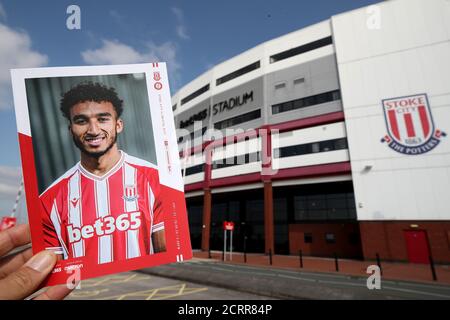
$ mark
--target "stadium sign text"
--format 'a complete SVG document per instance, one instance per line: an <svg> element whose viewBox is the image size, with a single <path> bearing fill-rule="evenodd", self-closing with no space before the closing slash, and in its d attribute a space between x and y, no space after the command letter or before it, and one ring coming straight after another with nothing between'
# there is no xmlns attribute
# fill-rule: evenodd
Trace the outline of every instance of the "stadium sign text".
<svg viewBox="0 0 450 320"><path fill-rule="evenodd" d="M243 94L239 96L232 97L226 100L224 100L214 104L212 107L212 114L215 115L222 113L224 111L228 111L246 104L249 102L253 102L254 98L253 90ZM180 129L188 127L194 124L195 121L203 121L209 117L209 108L206 108L190 116L187 120L180 120L179 125Z"/></svg>
<svg viewBox="0 0 450 320"><path fill-rule="evenodd" d="M250 101L251 102L253 102L253 91L252 91L244 93L240 96L233 97L215 104L213 106L213 115L215 115L222 112L226 110L231 110L236 107L241 106L245 104Z"/></svg>

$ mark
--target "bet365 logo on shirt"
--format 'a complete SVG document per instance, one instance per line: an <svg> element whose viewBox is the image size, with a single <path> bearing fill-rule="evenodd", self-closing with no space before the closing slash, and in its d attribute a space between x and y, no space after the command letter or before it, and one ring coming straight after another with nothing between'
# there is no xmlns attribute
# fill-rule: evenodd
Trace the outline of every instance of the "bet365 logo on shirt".
<svg viewBox="0 0 450 320"><path fill-rule="evenodd" d="M112 216L107 216L99 218L95 220L94 224L89 224L85 225L80 228L69 225L67 226L67 230L70 243L77 242L83 239L88 239L94 236L98 236L109 235L113 233L117 230L120 231L137 230L141 225L141 212L137 211L137 212L128 213L124 213L115 218Z"/></svg>

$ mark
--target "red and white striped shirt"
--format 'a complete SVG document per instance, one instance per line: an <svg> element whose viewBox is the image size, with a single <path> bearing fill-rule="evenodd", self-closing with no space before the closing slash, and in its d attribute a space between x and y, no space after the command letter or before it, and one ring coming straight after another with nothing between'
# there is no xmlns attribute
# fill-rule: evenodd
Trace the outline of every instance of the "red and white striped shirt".
<svg viewBox="0 0 450 320"><path fill-rule="evenodd" d="M44 238L46 249L58 251L64 255L64 259L82 257L93 263L101 264L121 260L134 258L153 253L151 234L160 230L164 230L164 219L162 210L158 172L151 163L128 155L121 151L121 159L108 173L101 177L95 175L89 172L79 163L54 182L40 197L43 207L42 214L44 233Z"/></svg>

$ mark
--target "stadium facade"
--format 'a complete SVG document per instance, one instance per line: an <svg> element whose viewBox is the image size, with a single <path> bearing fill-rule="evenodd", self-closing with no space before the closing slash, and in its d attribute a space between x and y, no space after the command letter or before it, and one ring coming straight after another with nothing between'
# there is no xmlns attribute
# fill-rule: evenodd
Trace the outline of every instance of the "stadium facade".
<svg viewBox="0 0 450 320"><path fill-rule="evenodd" d="M183 169L193 249L223 250L223 221L234 221L234 251L240 251L282 254L297 254L301 250L304 255L373 259L378 255L385 260L428 263L430 255L435 262L450 263L450 137L446 136L450 129L450 2L445 0L393 0L333 16L327 20L263 43L212 68L179 90L172 98L176 126L179 130L179 148Z"/></svg>

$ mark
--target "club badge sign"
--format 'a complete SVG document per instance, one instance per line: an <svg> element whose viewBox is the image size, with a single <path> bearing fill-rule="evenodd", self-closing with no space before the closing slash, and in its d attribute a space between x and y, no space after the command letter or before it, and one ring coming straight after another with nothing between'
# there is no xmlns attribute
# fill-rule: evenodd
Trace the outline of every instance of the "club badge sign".
<svg viewBox="0 0 450 320"><path fill-rule="evenodd" d="M165 63L106 66L18 69L11 71L15 107L33 251L52 250L58 257L58 263L44 285L68 283L76 271L79 280L120 272L187 260L192 256L186 209L167 74Z"/></svg>
<svg viewBox="0 0 450 320"><path fill-rule="evenodd" d="M223 229L229 231L233 231L234 229L234 222L230 221L224 221L223 224Z"/></svg>
<svg viewBox="0 0 450 320"><path fill-rule="evenodd" d="M430 151L436 147L440 142L441 138L446 136L445 132L435 128L430 106L426 94L418 94L409 96L386 99L382 100L382 103L386 125L388 132L381 140L382 143L386 142L390 148L397 152L409 155L419 155Z"/></svg>

